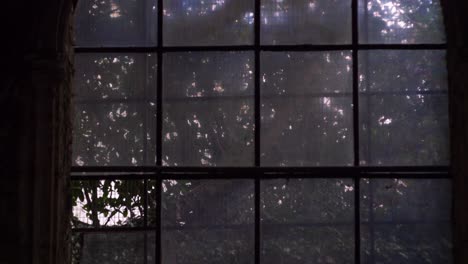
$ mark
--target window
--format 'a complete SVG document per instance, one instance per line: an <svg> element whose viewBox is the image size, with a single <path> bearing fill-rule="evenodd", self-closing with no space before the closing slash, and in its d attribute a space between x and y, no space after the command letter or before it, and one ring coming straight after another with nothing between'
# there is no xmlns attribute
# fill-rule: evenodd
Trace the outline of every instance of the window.
<svg viewBox="0 0 468 264"><path fill-rule="evenodd" d="M73 263L281 263L451 263L451 182L449 174L447 77L445 62L445 41L440 4L432 0L176 0L80 0L76 20L76 109L73 152Z"/></svg>

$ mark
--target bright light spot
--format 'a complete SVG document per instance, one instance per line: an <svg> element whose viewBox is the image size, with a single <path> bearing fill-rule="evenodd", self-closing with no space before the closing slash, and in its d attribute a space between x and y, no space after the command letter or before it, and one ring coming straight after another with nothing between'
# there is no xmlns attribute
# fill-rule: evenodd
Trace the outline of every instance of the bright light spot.
<svg viewBox="0 0 468 264"><path fill-rule="evenodd" d="M350 192L354 190L354 187L353 186L349 186L345 185L344 191L346 192Z"/></svg>
<svg viewBox="0 0 468 264"><path fill-rule="evenodd" d="M381 116L378 120L379 125L388 125L392 123L392 119L391 118L387 118L383 116Z"/></svg>
<svg viewBox="0 0 468 264"><path fill-rule="evenodd" d="M220 93L223 93L225 91L221 83L221 82L214 81L214 86L213 91Z"/></svg>
<svg viewBox="0 0 468 264"><path fill-rule="evenodd" d="M77 156L76 160L75 158L75 163L79 166L83 166L84 165L84 161L83 161L81 156Z"/></svg>
<svg viewBox="0 0 468 264"><path fill-rule="evenodd" d="M113 18L117 18L121 16L120 12L120 8L116 3L112 2L111 3L111 10L110 17Z"/></svg>
<svg viewBox="0 0 468 264"><path fill-rule="evenodd" d="M315 11L316 7L316 4L313 2L309 2L308 6L311 11Z"/></svg>

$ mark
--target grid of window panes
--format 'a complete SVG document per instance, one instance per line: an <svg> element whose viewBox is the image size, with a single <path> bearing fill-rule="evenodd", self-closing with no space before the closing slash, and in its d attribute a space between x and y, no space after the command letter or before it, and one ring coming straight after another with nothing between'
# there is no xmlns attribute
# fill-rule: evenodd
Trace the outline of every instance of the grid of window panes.
<svg viewBox="0 0 468 264"><path fill-rule="evenodd" d="M72 247L73 263L241 264L350 263L451 263L451 181L448 172L449 158L447 76L445 61L445 39L441 7L436 0L79 0L76 13L75 106L72 185L73 227Z"/></svg>

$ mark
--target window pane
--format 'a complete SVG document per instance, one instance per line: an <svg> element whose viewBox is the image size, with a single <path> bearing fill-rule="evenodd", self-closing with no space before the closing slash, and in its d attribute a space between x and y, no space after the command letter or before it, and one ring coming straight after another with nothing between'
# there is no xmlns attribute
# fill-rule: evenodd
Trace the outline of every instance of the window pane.
<svg viewBox="0 0 468 264"><path fill-rule="evenodd" d="M446 80L445 51L408 51L394 50L392 51L363 51L359 53L360 95L360 114L361 132L360 137L361 165L447 165L449 160L448 115L448 102Z"/></svg>
<svg viewBox="0 0 468 264"><path fill-rule="evenodd" d="M435 179L429 180L365 179L361 181L361 201L362 263L399 263L403 264L436 263L452 263L451 250L452 245L451 230L451 188L449 180Z"/></svg>
<svg viewBox="0 0 468 264"><path fill-rule="evenodd" d="M168 53L164 55L163 82L164 98L163 159L163 164L169 166L186 165L218 166L241 166L252 165L254 161L254 147L253 140L254 128L253 113L254 109L253 100L253 76L254 60L251 52L197 52L193 53Z"/></svg>
<svg viewBox="0 0 468 264"><path fill-rule="evenodd" d="M156 44L157 34L157 0L141 0L137 1L131 0L84 0L78 2L76 14L75 27L76 46L94 46L98 47L105 46L147 46Z"/></svg>
<svg viewBox="0 0 468 264"><path fill-rule="evenodd" d="M253 44L254 7L254 0L212 0L198 1L188 0L180 1L164 0L164 45L171 46L206 45L230 45Z"/></svg>
<svg viewBox="0 0 468 264"><path fill-rule="evenodd" d="M352 180L338 179L282 179L280 180L268 180L262 181L261 188L261 227L262 263L276 263L280 264L307 263L354 263L354 188Z"/></svg>
<svg viewBox="0 0 468 264"><path fill-rule="evenodd" d="M159 181L153 180L147 180L147 193L148 205L148 209L147 216L148 214L147 220L148 226L152 227L156 227L157 215L157 194L158 196L157 189L157 182Z"/></svg>
<svg viewBox="0 0 468 264"><path fill-rule="evenodd" d="M352 165L353 161L352 100L352 65L351 52L345 51L338 52L266 52L261 54L261 122L261 161L263 166L317 166L340 165Z"/></svg>
<svg viewBox="0 0 468 264"><path fill-rule="evenodd" d="M143 198L144 190L144 185L143 181L132 181L110 180L90 181L72 181L72 197L73 211L72 226L78 228L93 228L123 226L143 226L144 204Z"/></svg>
<svg viewBox="0 0 468 264"><path fill-rule="evenodd" d="M319 0L315 1L305 0L286 0L282 1L274 0L262 0L261 15L261 42L268 45L285 44L342 44L351 43L351 0Z"/></svg>
<svg viewBox="0 0 468 264"><path fill-rule="evenodd" d="M152 263L148 261L155 261L154 254L155 249L154 244L155 239L154 232L123 232L101 233L96 233L75 233L72 237L72 263L77 264L112 264L116 263L123 264L135 264ZM145 243L147 248L147 258L148 262L144 262L145 254ZM144 242L146 238L147 243Z"/></svg>
<svg viewBox="0 0 468 264"><path fill-rule="evenodd" d="M359 0L359 38L361 43L382 43L395 44L399 43L404 44L427 43L443 43L445 39L442 11L439 0L421 0L417 1L409 0Z"/></svg>
<svg viewBox="0 0 468 264"><path fill-rule="evenodd" d="M167 180L163 183L162 206L162 259L164 263L182 264L203 263L218 264L231 263L254 263L254 208L253 180L207 180L185 181Z"/></svg>
<svg viewBox="0 0 468 264"><path fill-rule="evenodd" d="M73 164L80 166L91 166L112 165L116 166L151 165L155 163L155 144L154 137L156 129L155 105L156 83L156 56L149 54L132 54L120 55L119 54L77 54L75 64L76 69L75 78L75 87L76 91L73 154Z"/></svg>

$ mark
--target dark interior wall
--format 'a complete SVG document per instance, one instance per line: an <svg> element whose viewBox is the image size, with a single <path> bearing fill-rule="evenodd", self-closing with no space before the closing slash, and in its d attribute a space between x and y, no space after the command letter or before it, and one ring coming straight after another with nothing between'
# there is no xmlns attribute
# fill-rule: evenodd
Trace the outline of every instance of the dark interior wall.
<svg viewBox="0 0 468 264"><path fill-rule="evenodd" d="M68 263L68 243L69 235L68 218L71 210L68 201L68 175L70 164L71 126L71 84L73 71L71 41L71 17L75 0L43 0L39 1L9 1L2 15L4 20L2 34L5 38L2 60L3 69L0 89L0 109L3 119L0 123L0 225L2 232L0 243L0 263ZM452 144L452 171L455 178L454 190L455 240L455 258L458 264L468 264L468 129L468 26L468 2L464 0L443 0L448 28L449 47L448 58L449 65Z"/></svg>
<svg viewBox="0 0 468 264"><path fill-rule="evenodd" d="M454 197L453 201L454 209L454 221L455 223L453 231L455 244L454 251L456 264L468 263L468 25L468 1L464 0L443 0L444 9L447 28L448 41L449 45L448 52L449 90L451 139L451 170L454 177L453 187Z"/></svg>
<svg viewBox="0 0 468 264"><path fill-rule="evenodd" d="M72 58L70 21L73 8L73 0L43 0L39 1L10 1L2 6L2 72L0 96L0 110L3 119L0 125L0 226L2 231L0 238L0 263L67 263L69 231L68 223L71 210L68 197L71 136L70 100L71 96Z"/></svg>

